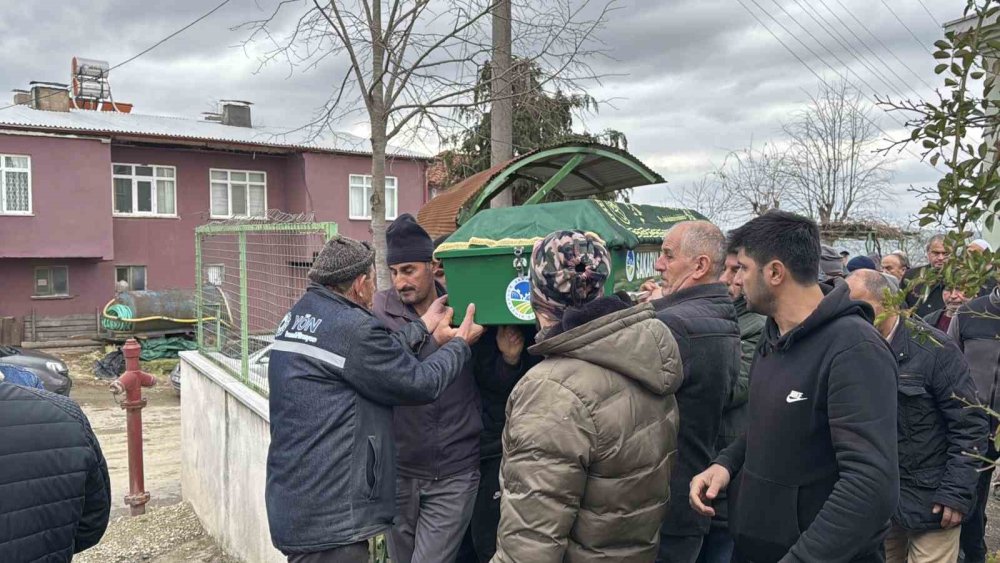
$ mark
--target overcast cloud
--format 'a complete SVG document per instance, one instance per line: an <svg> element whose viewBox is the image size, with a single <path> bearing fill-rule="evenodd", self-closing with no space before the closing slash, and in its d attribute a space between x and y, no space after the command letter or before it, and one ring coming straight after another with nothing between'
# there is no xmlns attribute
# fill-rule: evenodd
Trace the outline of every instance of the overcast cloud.
<svg viewBox="0 0 1000 563"><path fill-rule="evenodd" d="M831 0L817 3L810 0L623 0L600 35L613 59L592 61L597 70L616 74L591 90L596 97L613 101L585 121L589 130L613 128L627 133L631 151L659 172L675 187L696 180L721 162L728 151L779 139L781 124L806 103L808 94L819 87L819 80L746 11L748 7L815 72L830 82L841 73L870 97L896 92L911 97L926 97L932 92L922 82L937 85L933 60L926 51L943 34L939 24L958 18L965 3L959 0ZM230 29L241 22L262 17L275 0L233 0L214 15L155 50L111 73L114 99L135 103L135 112L195 117L214 108L220 98L252 100L255 123L292 129L307 122L334 86L338 61L330 61L310 73L291 72L280 64L259 71L253 46L249 52L240 46L247 33ZM30 80L68 81L71 57L78 56L121 62L205 13L215 0L174 0L170 2L136 2L132 0L92 0L84 4L39 0L31 2L0 0L5 10L0 22L0 88L25 88ZM917 211L919 204L906 187L932 185L941 174L904 152L895 164L894 187L899 198L891 212L900 218ZM639 189L635 198L638 202L671 203L669 186ZM367 126L360 116L338 125L343 130L367 136ZM902 128L885 115L878 121L891 138L903 136ZM876 75L864 68L851 51L857 50L880 69ZM814 56L771 19L771 15L819 56ZM846 40L850 49L843 49L825 29ZM869 48L892 69L875 62ZM434 149L431 140L416 149ZM874 40L855 18L879 38ZM886 4L894 9L903 25L890 12Z"/></svg>

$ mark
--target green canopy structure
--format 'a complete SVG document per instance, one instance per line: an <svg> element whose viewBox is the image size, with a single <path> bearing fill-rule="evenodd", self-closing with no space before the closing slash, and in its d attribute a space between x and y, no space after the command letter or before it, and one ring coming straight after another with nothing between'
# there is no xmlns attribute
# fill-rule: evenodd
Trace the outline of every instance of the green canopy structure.
<svg viewBox="0 0 1000 563"><path fill-rule="evenodd" d="M442 254L450 250L502 246L509 247L544 237L553 231L577 229L594 232L601 236L609 248L634 249L641 245L652 244L659 245L665 231L678 222L705 218L700 213L685 209L584 199L544 204L482 210L455 231L439 249Z"/></svg>

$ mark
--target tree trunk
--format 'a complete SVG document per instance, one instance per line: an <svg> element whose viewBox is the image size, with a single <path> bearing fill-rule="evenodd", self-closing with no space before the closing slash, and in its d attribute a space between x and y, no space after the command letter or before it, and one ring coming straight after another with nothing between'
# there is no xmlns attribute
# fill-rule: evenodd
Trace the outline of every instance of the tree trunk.
<svg viewBox="0 0 1000 563"><path fill-rule="evenodd" d="M371 213L371 230L376 256L377 289L381 290L389 287L390 279L388 267L386 263L387 247L385 236L386 225L385 214L385 173L388 119L384 96L385 86L382 79L385 55L385 49L382 43L381 1L374 1L372 5L371 31L372 37L372 76L371 103L369 107L369 118L371 126L372 166L372 192L370 197Z"/></svg>
<svg viewBox="0 0 1000 563"><path fill-rule="evenodd" d="M511 36L511 0L498 0L493 8L492 25L492 36L493 52L491 73L493 82L491 88L495 99L491 104L491 166L495 166L513 158L513 106L511 76L512 57ZM508 187L491 201L491 207L509 207L513 205L513 195L512 188Z"/></svg>

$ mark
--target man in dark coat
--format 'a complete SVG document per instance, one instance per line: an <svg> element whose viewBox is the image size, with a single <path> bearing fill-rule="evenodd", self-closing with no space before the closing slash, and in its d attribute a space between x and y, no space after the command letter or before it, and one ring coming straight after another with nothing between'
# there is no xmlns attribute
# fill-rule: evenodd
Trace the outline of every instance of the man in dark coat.
<svg viewBox="0 0 1000 563"><path fill-rule="evenodd" d="M820 249L819 229L813 220L786 212L771 211L730 232L729 249L737 250L740 269L735 282L742 285L748 308L768 317L750 374L749 422L747 432L719 455L712 466L691 481L689 501L701 514L714 515L712 503L735 475L730 508L730 531L736 541L736 561L771 562L881 562L882 541L898 499L899 473L897 453L896 410L897 367L891 349L872 324L873 312L869 305L851 300L847 284L837 279L832 287L817 283Z"/></svg>
<svg viewBox="0 0 1000 563"><path fill-rule="evenodd" d="M902 286L907 292L905 301L908 307L917 307L916 314L922 318L938 310L943 309L945 305L943 295L944 285L939 283L928 289L922 285L915 285L914 280L919 277L929 268L936 270L940 270L948 259L951 253L945 246L945 234L937 234L929 240L926 249L928 263L920 267L909 269L903 277Z"/></svg>
<svg viewBox="0 0 1000 563"><path fill-rule="evenodd" d="M435 401L459 374L471 355L470 347L482 332L469 316L457 330L448 326L450 315L442 300L435 301L424 315L393 334L369 313L374 292L374 251L368 243L338 237L327 242L308 274L311 285L278 326L268 367L271 442L268 453L265 498L272 542L292 563L368 562L367 538L388 531L396 514L396 453L391 426L394 406L424 404ZM435 352L422 354L431 345Z"/></svg>
<svg viewBox="0 0 1000 563"><path fill-rule="evenodd" d="M949 335L964 353L972 374L981 402L995 411L1000 411L1000 322L1000 288L994 288L989 294L974 299L961 308L949 326ZM976 494L977 498L975 509L962 526L960 545L967 563L982 563L986 560L987 548L985 541L986 521L986 509L994 467L989 464L979 475ZM991 415L989 447L985 457L996 460L998 456L993 439L997 430L998 420Z"/></svg>
<svg viewBox="0 0 1000 563"><path fill-rule="evenodd" d="M450 561L455 558L473 513L480 477L480 433L482 429L481 402L473 371L472 358L464 358L460 372L435 401L425 405L396 407L393 417L393 430L398 451L397 519L389 537L389 552L394 562ZM386 260L392 276L392 287L375 295L373 313L389 329L399 330L416 321L445 293L445 288L435 282L432 239L410 214L403 214L390 224L386 231L387 249ZM436 352L436 345L431 340L420 349L419 357L424 358Z"/></svg>
<svg viewBox="0 0 1000 563"><path fill-rule="evenodd" d="M33 561L70 562L74 555L97 544L107 529L111 505L111 490L107 465L97 439L80 407L70 399L47 391L5 382L0 379L0 483L0 561L9 562Z"/></svg>
<svg viewBox="0 0 1000 563"><path fill-rule="evenodd" d="M852 298L870 303L877 318L884 317L877 325L878 331L891 343L899 368L898 391L898 450L900 470L900 500L892 519L892 525L886 541L887 563L927 563L958 560L961 523L974 507L979 462L971 455L986 453L989 421L984 410L965 407L979 402L969 368L960 350L948 336L918 319L904 320L897 314L886 313L884 302L886 297L897 293L882 275L872 271L856 271L848 279Z"/></svg>
<svg viewBox="0 0 1000 563"><path fill-rule="evenodd" d="M677 224L666 233L655 269L661 273L663 297L652 302L658 317L671 331L679 347L684 375L683 383L676 395L680 416L678 439L678 458L670 480L671 497L662 527L657 561L693 563L697 560L704 538L710 529L711 518L695 512L687 502L686 496L691 478L708 467L715 454L723 412L737 384L740 368L740 334L736 311L726 285L719 282L725 258L725 237L716 226L706 221L690 221Z"/></svg>

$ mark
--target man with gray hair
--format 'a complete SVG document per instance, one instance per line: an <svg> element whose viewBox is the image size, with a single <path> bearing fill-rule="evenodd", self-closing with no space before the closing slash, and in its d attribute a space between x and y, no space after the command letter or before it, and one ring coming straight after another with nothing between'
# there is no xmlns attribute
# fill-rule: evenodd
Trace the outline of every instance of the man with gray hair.
<svg viewBox="0 0 1000 563"><path fill-rule="evenodd" d="M885 300L898 291L891 278L871 270L858 270L847 277L852 299L863 301L872 306L876 314L876 328L890 343L899 368L898 387L898 456L900 479L899 501L892 518L889 534L885 541L887 563L925 563L957 560L961 523L975 506L978 461L969 454L986 453L988 426L984 410L965 408L966 403L979 403L969 367L960 350L948 336L917 319L903 320L897 313L885 311Z"/></svg>
<svg viewBox="0 0 1000 563"><path fill-rule="evenodd" d="M897 284L901 282L904 278L906 273L909 268L909 260L904 252L897 250L881 258L881 264L883 271L895 277Z"/></svg>
<svg viewBox="0 0 1000 563"><path fill-rule="evenodd" d="M739 375L741 351L740 333L736 311L725 284L719 282L726 256L725 237L718 227L707 221L688 221L679 223L666 232L655 268L661 275L659 298L652 300L658 318L670 329L679 347L685 377L677 396L680 419L678 442L678 460L670 479L670 500L661 531L658 562L695 563L705 537L710 529L711 518L696 513L688 503L687 495L692 477L707 468L716 454L716 443L724 408L735 388Z"/></svg>
<svg viewBox="0 0 1000 563"><path fill-rule="evenodd" d="M940 283L936 283L933 287L927 288L922 285L915 285L913 281L921 276L926 269L940 270L951 255L951 251L945 246L945 234L936 234L928 242L926 249L928 264L907 271L903 279L902 287L907 290L906 301L907 306L916 308L916 316L923 317L945 307L943 296L944 286Z"/></svg>

